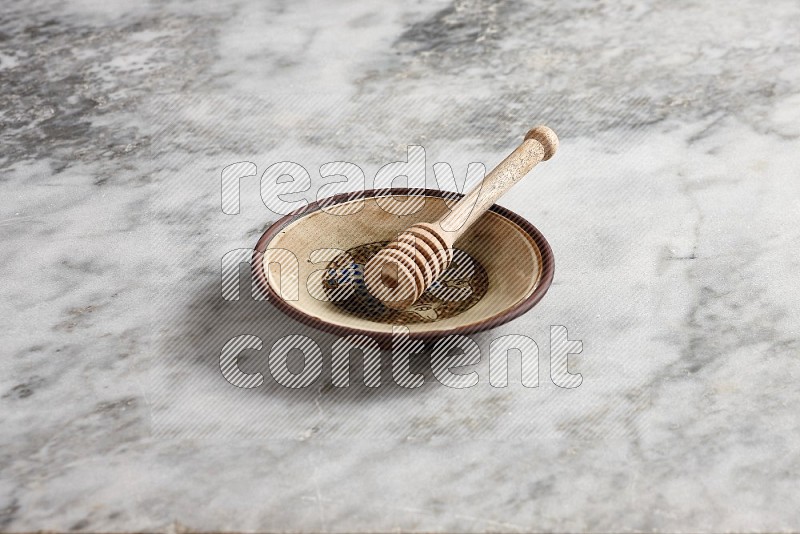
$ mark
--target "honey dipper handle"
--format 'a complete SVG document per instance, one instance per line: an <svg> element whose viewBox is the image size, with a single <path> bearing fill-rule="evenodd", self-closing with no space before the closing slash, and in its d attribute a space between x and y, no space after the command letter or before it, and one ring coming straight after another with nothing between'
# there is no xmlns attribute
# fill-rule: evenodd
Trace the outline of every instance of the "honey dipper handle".
<svg viewBox="0 0 800 534"><path fill-rule="evenodd" d="M541 161L550 159L558 148L558 138L552 130L545 126L537 126L528 132L520 145L484 178L481 185L473 190L452 207L450 212L433 225L442 231L450 246L492 205L515 184L519 181Z"/></svg>

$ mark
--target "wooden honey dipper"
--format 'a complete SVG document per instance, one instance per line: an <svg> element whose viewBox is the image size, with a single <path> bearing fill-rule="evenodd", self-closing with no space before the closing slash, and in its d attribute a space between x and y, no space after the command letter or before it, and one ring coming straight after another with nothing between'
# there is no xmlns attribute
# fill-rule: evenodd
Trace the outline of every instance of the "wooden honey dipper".
<svg viewBox="0 0 800 534"><path fill-rule="evenodd" d="M453 245L480 216L542 160L548 160L555 154L559 143L556 134L547 126L537 126L528 132L519 146L487 175L481 183L455 204L449 213L433 223L418 223L408 228L366 263L364 274L366 286L370 293L388 307L394 309L404 309L413 304L450 264L453 258Z"/></svg>

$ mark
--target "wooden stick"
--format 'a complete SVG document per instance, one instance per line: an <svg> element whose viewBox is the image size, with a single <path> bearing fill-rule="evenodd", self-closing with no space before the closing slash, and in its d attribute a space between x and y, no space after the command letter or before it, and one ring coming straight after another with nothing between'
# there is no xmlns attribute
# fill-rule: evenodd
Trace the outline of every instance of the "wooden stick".
<svg viewBox="0 0 800 534"><path fill-rule="evenodd" d="M552 130L545 126L539 126L529 131L520 145L483 179L480 185L472 190L455 205L447 215L432 223L417 223L400 234L397 239L376 254L365 266L365 282L370 293L388 307L395 309L404 309L413 304L439 275L447 268L452 260L454 243L504 194L519 181L541 161L551 159L558 147L558 138Z"/></svg>

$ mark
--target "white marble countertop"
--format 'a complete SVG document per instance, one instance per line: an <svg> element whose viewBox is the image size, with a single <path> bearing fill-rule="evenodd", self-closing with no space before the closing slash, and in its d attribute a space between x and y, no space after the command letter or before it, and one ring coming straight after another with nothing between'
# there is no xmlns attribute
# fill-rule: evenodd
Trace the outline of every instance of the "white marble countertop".
<svg viewBox="0 0 800 534"><path fill-rule="evenodd" d="M715 6L692 2L347 2L154 2L12 2L0 20L0 102L2 369L0 380L0 530L144 531L624 531L628 532L800 531L800 321L800 179L800 5L794 0L737 0ZM318 167L329 161L358 163L369 185L382 164L403 159L410 143L425 146L428 164L449 162L460 180L469 162L497 163L535 123L549 123L562 137L560 153L500 202L539 227L555 250L555 281L540 305L505 326L474 336L483 356L476 387L459 391L437 384L422 356L423 387L405 390L385 376L382 388L332 388L329 373L309 388L293 391L268 380L259 389L234 389L219 372L219 352L227 339L244 334L259 336L266 347L287 334L309 335L327 352L333 338L284 318L266 302L221 298L220 260L227 251L251 247L276 216L260 202L258 177L242 179L240 214L231 217L220 210L220 171L232 162L251 161L261 174L270 164L291 159L312 175L308 201L324 190ZM514 373L507 389L488 384L488 346L506 333L529 335L540 347L539 388L524 388ZM579 388L559 389L550 379L550 325L564 325L584 351L569 358L570 371L583 377ZM242 367L264 368L256 353Z"/></svg>

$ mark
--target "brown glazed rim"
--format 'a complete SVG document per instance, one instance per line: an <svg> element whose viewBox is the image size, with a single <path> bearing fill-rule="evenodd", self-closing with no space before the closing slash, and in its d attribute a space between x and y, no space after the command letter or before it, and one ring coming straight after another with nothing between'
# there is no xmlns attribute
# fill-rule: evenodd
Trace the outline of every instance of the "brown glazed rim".
<svg viewBox="0 0 800 534"><path fill-rule="evenodd" d="M392 334L388 332L377 332L333 324L303 312L284 301L269 284L262 267L263 253L274 237L288 225L307 215L326 207L354 200L396 195L407 196L424 196L449 200L457 200L463 197L462 194L446 191L426 189L393 188L393 189L370 190L340 194L314 202L281 218L268 227L257 243L253 253L252 268L255 272L259 287L267 296L268 300L284 314L309 326L341 336L354 335L363 335L373 338L382 346L390 346ZM510 321L525 313L540 301L549 289L554 276L554 261L551 247L542 234L529 222L514 212L493 204L488 210L514 223L533 239L541 254L542 270L539 284L527 298L506 311L476 322L448 330L410 333L410 338L429 341L455 334L463 335L488 330Z"/></svg>

